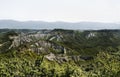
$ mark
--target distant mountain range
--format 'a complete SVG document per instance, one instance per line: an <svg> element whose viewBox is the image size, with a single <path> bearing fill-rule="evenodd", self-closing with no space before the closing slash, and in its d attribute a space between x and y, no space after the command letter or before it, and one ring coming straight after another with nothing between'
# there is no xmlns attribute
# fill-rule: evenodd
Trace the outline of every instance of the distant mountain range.
<svg viewBox="0 0 120 77"><path fill-rule="evenodd" d="M91 30L106 29L120 29L120 23L107 23L93 22L79 22L75 23L65 22L50 22L36 21L27 21L23 22L12 20L0 20L0 29L6 29L4 28L13 29L57 29L55 28L60 29L67 29L82 30Z"/></svg>

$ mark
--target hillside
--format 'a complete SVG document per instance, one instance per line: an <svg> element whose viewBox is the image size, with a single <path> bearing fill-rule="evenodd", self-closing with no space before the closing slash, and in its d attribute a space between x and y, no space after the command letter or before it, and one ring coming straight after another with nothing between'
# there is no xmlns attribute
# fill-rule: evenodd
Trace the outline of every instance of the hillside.
<svg viewBox="0 0 120 77"><path fill-rule="evenodd" d="M62 29L46 30L40 30L12 29L1 29L0 32L0 60L1 58L0 65L0 76L3 77L12 77L10 76L16 77L20 76L21 77L119 77L120 67L120 41L120 30L66 30Z"/></svg>

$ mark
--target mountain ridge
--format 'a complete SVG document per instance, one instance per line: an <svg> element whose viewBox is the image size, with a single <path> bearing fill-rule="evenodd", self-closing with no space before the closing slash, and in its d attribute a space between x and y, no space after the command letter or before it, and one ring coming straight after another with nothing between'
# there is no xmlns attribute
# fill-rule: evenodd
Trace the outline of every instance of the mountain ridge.
<svg viewBox="0 0 120 77"><path fill-rule="evenodd" d="M81 30L92 30L107 29L120 29L120 24L118 23L109 23L95 22L67 22L59 21L53 22L39 21L23 21L9 20L0 20L0 29L8 28L9 29L56 29L57 28L62 29L66 29Z"/></svg>

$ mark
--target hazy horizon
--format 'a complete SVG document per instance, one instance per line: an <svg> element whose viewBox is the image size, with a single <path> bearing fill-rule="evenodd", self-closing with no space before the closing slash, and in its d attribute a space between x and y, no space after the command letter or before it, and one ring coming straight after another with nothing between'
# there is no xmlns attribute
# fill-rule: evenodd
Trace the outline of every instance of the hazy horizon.
<svg viewBox="0 0 120 77"><path fill-rule="evenodd" d="M20 22L22 21L8 20L0 20L0 29L8 28L9 29L68 29L79 30L77 29L82 30L96 30L100 29L98 30L103 29L120 29L120 23L108 23L94 22L75 22L77 23L73 22L75 23L71 22L52 22L38 21L25 21L27 22L24 21Z"/></svg>
<svg viewBox="0 0 120 77"><path fill-rule="evenodd" d="M50 23L48 22L53 23L57 22L61 22L65 23L63 22L68 23L79 23L84 22L87 23L85 22L96 23L113 23L120 24L120 22L110 22L98 21L70 21L58 20L53 21L43 20L23 20L11 19L0 19L0 21L11 21L24 22L46 22Z"/></svg>

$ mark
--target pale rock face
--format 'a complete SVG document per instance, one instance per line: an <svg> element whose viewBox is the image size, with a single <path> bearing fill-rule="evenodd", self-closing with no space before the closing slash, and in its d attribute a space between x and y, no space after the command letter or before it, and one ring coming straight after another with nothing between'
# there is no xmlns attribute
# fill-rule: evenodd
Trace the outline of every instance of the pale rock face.
<svg viewBox="0 0 120 77"><path fill-rule="evenodd" d="M61 63L69 61L68 57L66 56L56 55L52 53L51 53L47 55L45 55L45 58L51 61L55 61L59 63Z"/></svg>
<svg viewBox="0 0 120 77"><path fill-rule="evenodd" d="M15 40L12 42L12 44L9 49L13 47L13 48L15 47L19 47L19 46L27 43L29 45L28 50L31 51L35 52L39 55L40 54L46 53L45 54L47 53L47 55L45 55L45 58L51 61L58 61L56 62L61 63L71 60L73 60L77 62L78 61L81 59L89 59L89 57L85 58L87 57L75 56L67 56L66 54L71 52L73 51L69 49L64 47L65 46L62 46L58 44L53 43L52 41L54 41L54 40L58 42L63 41L63 36L59 34L54 35L56 34L45 33L39 32L41 33L37 32L39 33L29 34L21 33L20 35L15 37L12 37L10 38ZM57 52L57 51L60 52L58 51L63 52L61 53L57 55L55 55L53 51L52 53L50 50L50 48ZM88 38L90 37L94 37L95 35L94 33L90 33L89 35L88 33ZM1 43L0 46L2 46Z"/></svg>
<svg viewBox="0 0 120 77"><path fill-rule="evenodd" d="M52 53L51 53L50 49L52 49L57 52L63 52L60 54L65 54L70 51L70 50L58 44L53 43L52 41L54 40L58 41L58 42L63 40L63 36L59 34L54 34L39 32L35 33L26 34L28 33L22 33L16 37L12 38L14 39L12 43L12 44L9 49L11 48L18 47L22 45L27 44L29 46L28 49L30 51L36 52L38 54L42 54L44 53L49 55L46 55L46 58L49 60L57 60L57 61L59 60L61 62L67 61L67 58L63 57L57 57ZM47 40L49 41L46 41Z"/></svg>
<svg viewBox="0 0 120 77"><path fill-rule="evenodd" d="M55 60L56 56L52 53L51 53L47 55L46 54L45 58L51 61Z"/></svg>
<svg viewBox="0 0 120 77"><path fill-rule="evenodd" d="M90 37L94 37L95 35L95 33L91 33L88 35L88 39Z"/></svg>
<svg viewBox="0 0 120 77"><path fill-rule="evenodd" d="M0 44L1 47L3 45L1 44Z"/></svg>
<svg viewBox="0 0 120 77"><path fill-rule="evenodd" d="M46 54L47 52L47 55L45 55L45 58L51 61L55 61L59 63L62 63L68 61L72 59L75 61L79 61L80 60L80 56L66 56L67 53L71 52L71 50L64 47L58 44L53 43L52 41L54 40L60 42L58 41L63 41L63 36L59 34L55 34L57 35L53 34L53 35L49 33L47 34L37 32L39 33L35 34L26 34L22 33L18 36L17 37L13 37L11 38L15 40L13 41L11 46L10 47L10 48L19 47L19 46L27 43L28 45L29 43L29 47L28 50L31 51L32 51L38 54L38 55L41 54L45 53ZM61 54L57 55L56 55L49 50L51 47L54 51L58 52L62 52ZM90 36L95 36L95 35L91 33L87 36L92 37ZM41 40L44 39L46 40ZM46 41L47 40L49 41Z"/></svg>
<svg viewBox="0 0 120 77"><path fill-rule="evenodd" d="M50 41L54 40L58 41L62 41L63 40L63 36L61 35L55 34L57 35L55 35L49 39Z"/></svg>
<svg viewBox="0 0 120 77"><path fill-rule="evenodd" d="M29 35L22 33L18 36L17 37L13 37L14 40L11 46L12 47L17 47L21 44L27 43L39 40L40 39L42 39L48 35L46 34L27 34ZM37 42L36 45L38 46Z"/></svg>

